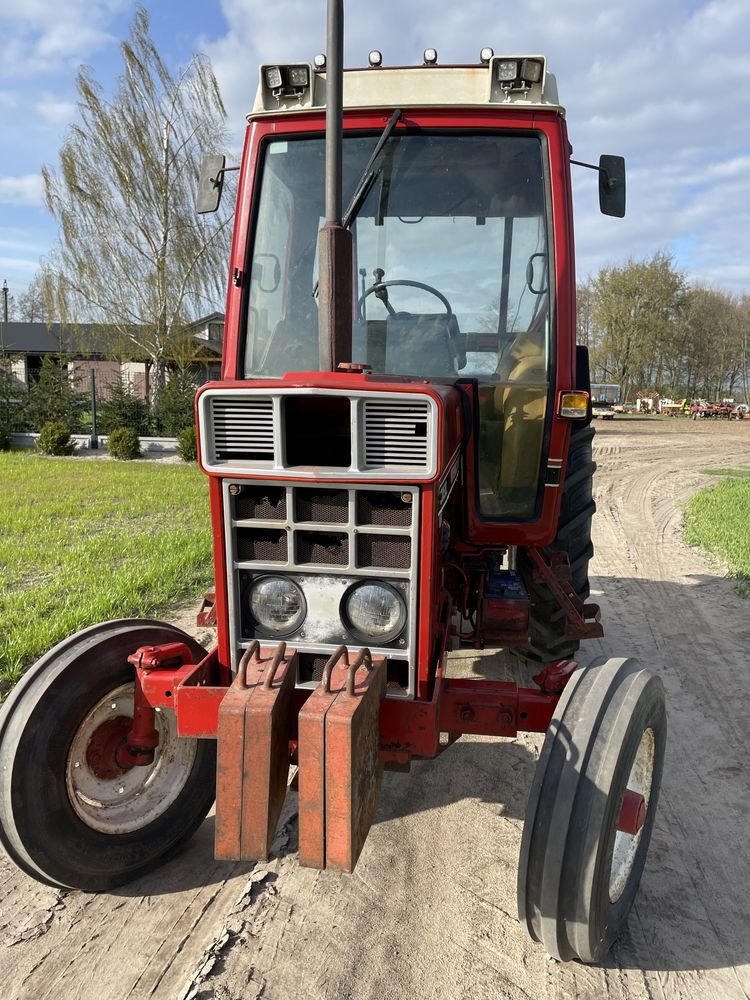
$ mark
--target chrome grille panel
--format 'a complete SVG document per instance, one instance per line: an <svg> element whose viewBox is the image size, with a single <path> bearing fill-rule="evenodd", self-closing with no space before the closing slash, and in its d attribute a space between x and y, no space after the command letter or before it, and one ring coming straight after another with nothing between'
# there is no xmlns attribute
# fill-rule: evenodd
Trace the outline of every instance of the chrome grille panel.
<svg viewBox="0 0 750 1000"><path fill-rule="evenodd" d="M372 392L319 389L257 389L243 387L239 389L207 389L199 397L199 424L201 461L206 471L222 474L276 474L320 481L328 479L409 481L430 479L437 474L437 439L438 405L432 397L420 392ZM290 447L287 434L296 445L299 441L293 424L285 420L285 401L301 395L312 401L319 397L335 397L345 400L344 412L336 420L336 428L344 438L345 465L333 465L308 459L307 448ZM309 464L291 465L289 456L296 462Z"/></svg>
<svg viewBox="0 0 750 1000"><path fill-rule="evenodd" d="M428 444L429 406L427 401L403 401L368 399L364 401L364 426L365 464L369 467L401 468L405 467L426 469L429 464Z"/></svg>
<svg viewBox="0 0 750 1000"><path fill-rule="evenodd" d="M273 401L269 398L260 398L251 396L236 398L237 394L230 396L219 396L211 398L209 419L213 434L213 445L217 458L229 458L243 456L262 462L274 462L275 455Z"/></svg>

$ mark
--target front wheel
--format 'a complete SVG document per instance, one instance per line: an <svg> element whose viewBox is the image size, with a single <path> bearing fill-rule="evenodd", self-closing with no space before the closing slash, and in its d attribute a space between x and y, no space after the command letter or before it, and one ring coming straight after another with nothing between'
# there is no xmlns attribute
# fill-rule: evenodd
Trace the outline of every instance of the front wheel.
<svg viewBox="0 0 750 1000"><path fill-rule="evenodd" d="M552 956L561 960L579 959L584 962L600 961L624 927L640 881L653 828L664 759L666 730L663 683L632 659L611 659L594 663L573 673L558 703L545 738L530 793L523 831L518 880L519 919Z"/></svg>
<svg viewBox="0 0 750 1000"><path fill-rule="evenodd" d="M114 760L113 747L127 738L133 715L134 669L126 658L140 646L178 641L186 643L197 661L206 651L183 631L162 622L135 619L108 622L88 628L57 645L28 670L0 711L0 838L10 857L33 878L57 887L97 891L118 887L158 866L174 854L197 829L213 803L215 791L215 741L178 738L174 712L163 709L155 714L159 742L152 765L122 769Z"/></svg>

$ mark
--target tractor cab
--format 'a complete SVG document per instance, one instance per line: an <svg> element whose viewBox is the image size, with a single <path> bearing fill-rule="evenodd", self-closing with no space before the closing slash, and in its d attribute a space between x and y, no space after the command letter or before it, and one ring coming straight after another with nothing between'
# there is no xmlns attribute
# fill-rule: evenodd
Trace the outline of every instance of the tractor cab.
<svg viewBox="0 0 750 1000"><path fill-rule="evenodd" d="M375 374L441 382L476 380L478 387L480 509L488 517L530 517L535 513L550 380L551 311L548 171L545 146L539 134L482 130L470 133L410 125L410 115L398 111L398 118L369 169L373 175L366 194L348 217L353 242L354 308L350 361ZM268 139L261 148L242 370L244 379L279 377L290 371L315 371L318 367L318 269L317 236L323 221L324 139L315 134ZM379 136L358 131L343 141L343 187L345 203L352 203Z"/></svg>
<svg viewBox="0 0 750 1000"><path fill-rule="evenodd" d="M352 326L348 355L340 359L376 376L471 386L470 401L476 412L473 470L476 520L525 521L543 516L543 468L548 454L556 381L553 359L560 354L562 384L571 386L569 317L563 313L565 350L555 350L557 297L569 308L572 269L556 276L552 199L569 204L563 113L544 57L491 57L481 66L385 68L381 65L344 73L344 129L342 151L343 224L352 234ZM249 283L240 326L238 378L261 379L319 370L319 320L318 233L324 221L325 142L320 115L311 114L325 98L325 67L264 66L248 137L253 161L251 226L248 233ZM565 213L558 213L560 264L566 264L568 251ZM435 109L435 88L448 106Z"/></svg>

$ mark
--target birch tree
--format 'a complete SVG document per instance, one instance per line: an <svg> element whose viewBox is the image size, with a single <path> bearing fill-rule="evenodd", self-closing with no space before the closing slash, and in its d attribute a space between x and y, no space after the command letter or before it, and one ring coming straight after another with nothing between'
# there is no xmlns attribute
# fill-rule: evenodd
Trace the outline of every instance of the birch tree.
<svg viewBox="0 0 750 1000"><path fill-rule="evenodd" d="M186 323L215 307L222 294L228 253L230 199L225 198L223 212L206 219L195 214L195 190L201 155L222 149L226 141L226 113L209 59L196 54L182 70L171 73L150 37L148 12L138 7L129 37L121 45L123 70L112 98L108 99L88 68L82 67L77 78L79 121L70 127L59 155L59 169L43 168L46 204L59 223L58 243L44 269L47 293L57 319L73 326L86 322L106 325L107 350L113 355L144 361L151 367L151 402L155 404L164 386L168 361L184 347Z"/></svg>

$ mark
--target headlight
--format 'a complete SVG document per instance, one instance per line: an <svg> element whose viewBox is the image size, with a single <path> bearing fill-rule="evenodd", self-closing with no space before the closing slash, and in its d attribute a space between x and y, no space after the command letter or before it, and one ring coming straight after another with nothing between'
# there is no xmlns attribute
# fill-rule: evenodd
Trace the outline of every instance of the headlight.
<svg viewBox="0 0 750 1000"><path fill-rule="evenodd" d="M307 611L304 596L299 586L292 581L281 577L266 576L258 579L251 584L248 596L249 610L254 621L262 629L275 635L287 635L295 631L302 625Z"/></svg>
<svg viewBox="0 0 750 1000"><path fill-rule="evenodd" d="M367 581L356 585L347 591L342 602L342 619L346 627L358 638L376 643L381 645L394 639L402 630L405 624L407 615L404 601L396 590L387 583Z"/></svg>

